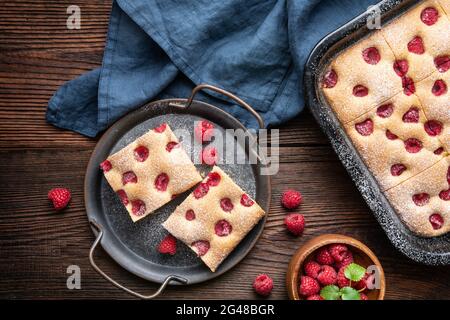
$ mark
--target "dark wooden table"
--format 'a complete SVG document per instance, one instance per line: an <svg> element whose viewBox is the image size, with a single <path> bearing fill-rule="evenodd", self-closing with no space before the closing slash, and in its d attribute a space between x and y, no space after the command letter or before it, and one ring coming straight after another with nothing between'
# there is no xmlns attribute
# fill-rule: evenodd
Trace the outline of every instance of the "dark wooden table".
<svg viewBox="0 0 450 320"><path fill-rule="evenodd" d="M86 166L96 141L74 133L57 129L47 124L44 118L47 102L58 86L80 74L99 66L101 62L111 3L107 1L77 0L82 16L81 30L67 30L66 25L66 9L73 1L24 1L2 1L0 8L0 229L0 298L130 298L130 296L115 288L98 275L88 263L88 251L94 239L88 225L83 202L83 179ZM375 220L324 136L308 111L281 127L280 149L281 161L279 174L274 177L272 205L263 235L253 250L237 267L215 280L195 286L170 288L164 293L164 298L255 298L251 284L257 273L269 273L276 283L271 298L286 299L285 274L290 257L299 246L312 237L324 233L340 233L355 237L366 243L380 258L387 276L387 299L417 299L450 298L450 269L446 267L427 267L413 263L395 250ZM307 227L303 237L295 238L288 235L283 225L285 214L279 203L281 192L288 186L302 191L305 200L299 211L306 216ZM106 254L100 253L99 260L104 269L114 277L134 289L145 292L152 292L157 286L129 274L116 265ZM73 199L69 208L62 213L54 213L47 200L47 191L54 186L64 186L72 189ZM67 290L66 285L66 267L73 264L81 266L81 290Z"/></svg>

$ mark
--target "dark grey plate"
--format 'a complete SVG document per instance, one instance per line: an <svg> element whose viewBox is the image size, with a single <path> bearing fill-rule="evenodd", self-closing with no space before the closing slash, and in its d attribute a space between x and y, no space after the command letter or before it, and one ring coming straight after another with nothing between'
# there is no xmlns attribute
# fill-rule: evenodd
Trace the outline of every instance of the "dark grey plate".
<svg viewBox="0 0 450 320"><path fill-rule="evenodd" d="M317 121L331 142L334 149L355 183L363 197L371 209L393 245L409 258L420 263L432 265L450 265L450 235L432 238L426 238L420 237L411 232L400 220L394 210L381 191L376 181L363 162L323 95L320 86L321 77L334 57L347 48L373 31L367 28L366 23L369 13L364 13L329 35L319 42L310 55L306 65L304 80L305 84L305 92L308 105ZM381 22L385 24L402 14L420 1L415 0L405 1L396 1L389 0L380 2L378 7L382 15Z"/></svg>
<svg viewBox="0 0 450 320"><path fill-rule="evenodd" d="M106 252L119 264L128 271L153 282L162 283L172 274L185 279L187 284L199 283L216 277L229 270L243 259L254 245L261 234L265 225L266 217L259 222L213 274L198 257L186 246L179 244L177 254L173 256L160 255L155 249L160 241L167 233L160 225L186 197L190 191L180 196L151 215L136 223L132 222L127 212L104 178L98 165L109 155L120 149L150 129L164 122L170 125L172 129L186 129L193 133L194 120L207 119L214 123L217 130L232 129L246 129L238 120L220 109L211 105L194 100L188 108L184 107L185 98L152 102L129 114L113 125L102 137L94 150L88 165L85 180L85 202L88 218L102 228L103 234L99 241ZM218 165L268 212L270 203L270 177L260 174L261 164L223 164ZM247 144L236 146L248 154L253 151ZM185 150L194 157L199 157L198 151L193 148L189 150ZM209 171L210 167L198 165L199 172L205 173ZM97 228L93 228L94 233L98 234Z"/></svg>

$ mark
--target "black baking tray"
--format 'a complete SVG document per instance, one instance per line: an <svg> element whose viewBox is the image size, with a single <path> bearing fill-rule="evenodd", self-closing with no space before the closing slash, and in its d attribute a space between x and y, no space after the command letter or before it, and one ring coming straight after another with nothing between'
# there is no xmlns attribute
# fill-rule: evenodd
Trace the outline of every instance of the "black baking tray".
<svg viewBox="0 0 450 320"><path fill-rule="evenodd" d="M332 146L381 226L394 246L405 255L416 262L429 265L450 265L450 234L432 238L425 238L417 236L406 227L399 218L391 205L385 197L377 182L359 155L322 93L320 86L320 78L334 57L358 41L376 31L367 27L367 19L373 17L373 10L378 11L381 16L381 26L385 25L422 1L399 1L387 0L379 3L369 11L362 14L330 34L320 41L312 51L306 63L304 77L304 81L306 102L316 120L330 141Z"/></svg>

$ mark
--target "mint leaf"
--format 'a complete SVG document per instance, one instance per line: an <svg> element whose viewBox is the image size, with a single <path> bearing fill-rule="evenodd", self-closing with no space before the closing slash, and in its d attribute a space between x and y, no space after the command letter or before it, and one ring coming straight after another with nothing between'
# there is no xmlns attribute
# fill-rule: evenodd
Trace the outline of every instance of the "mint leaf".
<svg viewBox="0 0 450 320"><path fill-rule="evenodd" d="M342 287L340 291L342 299L343 300L359 300L361 299L360 294L358 291L353 288L349 287Z"/></svg>
<svg viewBox="0 0 450 320"><path fill-rule="evenodd" d="M344 273L345 277L350 280L356 282L356 281L360 281L364 276L366 271L366 269L359 265L355 263L351 263L345 268Z"/></svg>
<svg viewBox="0 0 450 320"><path fill-rule="evenodd" d="M320 295L323 299L328 300L335 300L339 299L340 295L340 291L338 286L334 285L329 285L324 287L323 287L320 292Z"/></svg>

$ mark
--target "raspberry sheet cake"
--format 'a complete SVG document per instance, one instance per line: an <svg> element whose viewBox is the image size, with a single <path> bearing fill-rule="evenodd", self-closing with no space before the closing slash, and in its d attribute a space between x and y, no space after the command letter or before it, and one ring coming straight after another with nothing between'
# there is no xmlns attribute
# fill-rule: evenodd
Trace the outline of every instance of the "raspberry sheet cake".
<svg viewBox="0 0 450 320"><path fill-rule="evenodd" d="M221 262L226 258L245 236L258 222L265 214L264 210L252 199L223 171L216 165L209 174L185 200L176 209L164 223L163 227L193 250L214 273Z"/></svg>
<svg viewBox="0 0 450 320"><path fill-rule="evenodd" d="M143 135L119 151L107 158L101 165L106 179L123 203L130 215L131 219L135 222L143 218L168 202L175 196L189 189L202 180L200 175L168 125L164 123Z"/></svg>
<svg viewBox="0 0 450 320"><path fill-rule="evenodd" d="M450 139L450 102L448 90L450 79L450 24L449 18L450 0L436 0L422 2L379 30L347 49L333 60L322 77L322 90L330 106L345 129L347 134L362 158L402 220L413 232L426 237L438 236L450 231L449 163Z"/></svg>

